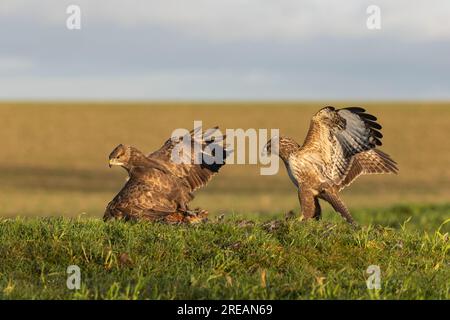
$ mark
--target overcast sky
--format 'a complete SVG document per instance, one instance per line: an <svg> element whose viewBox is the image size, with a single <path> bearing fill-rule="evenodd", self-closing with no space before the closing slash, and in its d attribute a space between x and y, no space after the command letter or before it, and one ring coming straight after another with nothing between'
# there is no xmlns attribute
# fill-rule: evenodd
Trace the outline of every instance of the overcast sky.
<svg viewBox="0 0 450 320"><path fill-rule="evenodd" d="M340 1L326 0L140 0L0 0L0 99L22 99L179 100L220 99L231 100L254 99L260 100L273 99L299 100L304 99L450 99L450 0L381 0L377 1L353 0ZM66 26L66 9L71 3L81 7L81 30L68 30ZM381 8L381 30L370 30L366 27L367 7L373 3Z"/></svg>

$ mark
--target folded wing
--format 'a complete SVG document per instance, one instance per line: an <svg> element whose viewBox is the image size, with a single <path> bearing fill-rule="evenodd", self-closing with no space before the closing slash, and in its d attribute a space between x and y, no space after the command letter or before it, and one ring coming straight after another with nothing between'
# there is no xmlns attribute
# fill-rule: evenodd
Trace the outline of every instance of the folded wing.
<svg viewBox="0 0 450 320"><path fill-rule="evenodd" d="M179 210L183 203L190 200L190 195L182 190L176 183L175 179L171 179L163 172L153 168L141 168L141 173L138 169L132 172L130 178L125 185L108 205L104 215L105 220L114 217L122 217L126 219L131 219L148 218L155 219L164 217Z"/></svg>

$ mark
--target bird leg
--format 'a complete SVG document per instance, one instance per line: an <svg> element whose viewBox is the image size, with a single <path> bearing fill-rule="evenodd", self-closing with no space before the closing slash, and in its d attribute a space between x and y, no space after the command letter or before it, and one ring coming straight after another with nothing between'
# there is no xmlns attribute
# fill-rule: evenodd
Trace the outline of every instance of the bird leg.
<svg viewBox="0 0 450 320"><path fill-rule="evenodd" d="M314 217L316 220L320 220L321 218L321 207L319 201L320 200L316 197L314 197L315 209Z"/></svg>
<svg viewBox="0 0 450 320"><path fill-rule="evenodd" d="M307 220L313 218L317 220L319 220L321 216L321 209L317 198L316 198L311 190L309 190L301 188L298 192L298 195L303 216L304 219Z"/></svg>
<svg viewBox="0 0 450 320"><path fill-rule="evenodd" d="M337 193L337 192L330 190L324 190L321 194L321 198L330 203L334 210L341 214L341 215L348 223L352 224L356 224L351 215L348 209Z"/></svg>

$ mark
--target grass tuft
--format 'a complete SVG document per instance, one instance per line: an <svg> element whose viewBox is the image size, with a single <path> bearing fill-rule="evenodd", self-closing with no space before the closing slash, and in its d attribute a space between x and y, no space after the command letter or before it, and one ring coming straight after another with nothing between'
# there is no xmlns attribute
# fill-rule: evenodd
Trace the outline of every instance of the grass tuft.
<svg viewBox="0 0 450 320"><path fill-rule="evenodd" d="M0 219L0 298L5 299L402 299L449 299L450 283L448 221L448 205L417 208L397 207L383 210L373 223L354 228L337 219L307 222L279 220L275 222L243 220L242 216L229 216L222 221L193 226L175 226L147 223L104 222L90 218L60 218ZM369 276L366 272L369 265L378 265L381 271L381 291L367 290L366 281ZM66 285L67 275L66 270L69 265L78 265L81 270L81 289L69 290ZM425 228L418 216L431 217L433 222ZM380 218L393 216L405 223L391 223ZM368 213L364 210L354 214L363 216Z"/></svg>

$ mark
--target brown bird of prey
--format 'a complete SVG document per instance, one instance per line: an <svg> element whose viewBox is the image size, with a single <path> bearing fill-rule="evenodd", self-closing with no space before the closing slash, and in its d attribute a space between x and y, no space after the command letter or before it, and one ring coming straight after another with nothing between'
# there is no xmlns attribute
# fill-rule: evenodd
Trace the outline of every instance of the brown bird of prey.
<svg viewBox="0 0 450 320"><path fill-rule="evenodd" d="M104 214L104 220L108 220L113 218L129 220L142 220L161 221L171 223L194 223L202 221L206 218L208 212L198 209L194 212L189 209L188 204L194 197L193 192L208 183L224 164L226 158L229 153L223 146L224 136L218 136L218 127L206 131L204 135L199 140L197 128L188 134L177 139L168 139L160 149L148 155L131 146L119 145L112 152L109 157L109 166L122 166L128 172L129 178L125 185L108 205ZM189 151L177 151L181 143L192 143ZM174 161L173 154L183 157L187 157L187 161ZM199 143L200 148L195 150L194 143ZM214 161L217 153L222 155L216 158L220 161ZM193 159L199 159L196 163Z"/></svg>
<svg viewBox="0 0 450 320"><path fill-rule="evenodd" d="M279 155L286 167L290 178L297 188L303 219L321 219L321 210L319 199L325 200L350 223L354 223L352 216L344 203L339 196L339 191L348 186L360 175L365 174L397 173L398 169L395 161L387 154L376 148L381 145L382 135L379 130L383 127L376 122L378 118L365 112L364 108L354 107L339 109L329 106L322 109L312 117L309 130L302 146L291 138L287 137L272 138L266 145L265 151Z"/></svg>

